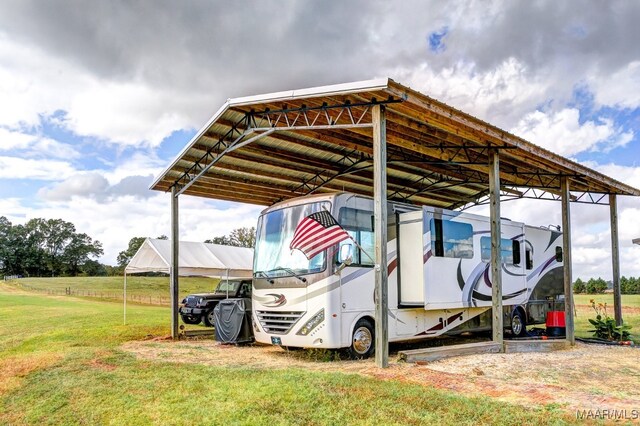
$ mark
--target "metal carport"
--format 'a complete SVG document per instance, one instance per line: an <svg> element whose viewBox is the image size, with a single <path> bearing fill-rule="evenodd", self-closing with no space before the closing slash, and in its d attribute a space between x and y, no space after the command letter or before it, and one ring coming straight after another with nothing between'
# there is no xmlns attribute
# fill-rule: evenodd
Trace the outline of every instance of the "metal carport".
<svg viewBox="0 0 640 426"><path fill-rule="evenodd" d="M640 196L639 190L537 146L483 121L389 79L375 80L229 99L197 134L152 185L151 189L172 192L172 240L178 242L178 196L184 194L267 206L279 201L312 193L346 190L375 197L376 265L382 265L386 256L386 199L453 209L462 209L478 203L490 203L492 230L492 269L495 282L493 288L493 339L502 343L502 305L500 275L500 201L523 198L559 200L562 204L565 263L565 284L567 339L574 343L571 259L570 202L609 204L611 209L613 267L616 319L621 322L616 201L616 195ZM386 309L386 268L376 268L376 364L387 366ZM172 275L172 335L177 336L177 274ZM177 259L178 245L173 244L173 258Z"/></svg>

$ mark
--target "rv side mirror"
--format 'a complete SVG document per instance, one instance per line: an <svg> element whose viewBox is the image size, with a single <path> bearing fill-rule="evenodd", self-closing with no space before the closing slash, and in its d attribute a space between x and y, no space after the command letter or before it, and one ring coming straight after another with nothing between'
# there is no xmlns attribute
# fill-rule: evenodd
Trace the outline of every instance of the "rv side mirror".
<svg viewBox="0 0 640 426"><path fill-rule="evenodd" d="M563 262L563 252L562 247L558 246L556 246L556 251L555 258L558 263Z"/></svg>
<svg viewBox="0 0 640 426"><path fill-rule="evenodd" d="M334 273L339 274L346 267L352 264L353 261L352 252L353 249L351 244L346 244L341 246L338 255L338 264Z"/></svg>
<svg viewBox="0 0 640 426"><path fill-rule="evenodd" d="M340 249L338 258L338 262L347 266L351 264L353 260L353 248L352 244L345 244L340 247Z"/></svg>

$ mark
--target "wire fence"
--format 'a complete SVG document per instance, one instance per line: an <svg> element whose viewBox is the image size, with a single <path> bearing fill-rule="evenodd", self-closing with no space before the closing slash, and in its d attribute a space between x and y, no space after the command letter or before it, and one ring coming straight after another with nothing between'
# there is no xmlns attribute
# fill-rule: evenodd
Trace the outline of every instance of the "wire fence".
<svg viewBox="0 0 640 426"><path fill-rule="evenodd" d="M59 288L53 288L39 287L21 283L19 280L12 280L11 284L18 288L49 295L53 295L83 297L95 298L118 301L123 301L123 292L116 293L114 292L87 290L89 289L79 289L71 287ZM127 294L127 302L151 305L155 305L170 306L171 297L163 297L147 295Z"/></svg>
<svg viewBox="0 0 640 426"><path fill-rule="evenodd" d="M22 275L5 275L4 277L4 281L11 281L17 279L22 278Z"/></svg>

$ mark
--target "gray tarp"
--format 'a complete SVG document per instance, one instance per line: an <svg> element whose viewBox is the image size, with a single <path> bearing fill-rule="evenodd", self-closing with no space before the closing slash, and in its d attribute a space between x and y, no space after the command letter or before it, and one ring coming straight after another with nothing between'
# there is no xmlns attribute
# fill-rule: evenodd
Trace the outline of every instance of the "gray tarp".
<svg viewBox="0 0 640 426"><path fill-rule="evenodd" d="M214 318L215 336L217 341L225 343L241 343L248 342L253 340L253 334L251 324L251 299L245 298L235 298L233 299L226 299L219 302L214 309Z"/></svg>

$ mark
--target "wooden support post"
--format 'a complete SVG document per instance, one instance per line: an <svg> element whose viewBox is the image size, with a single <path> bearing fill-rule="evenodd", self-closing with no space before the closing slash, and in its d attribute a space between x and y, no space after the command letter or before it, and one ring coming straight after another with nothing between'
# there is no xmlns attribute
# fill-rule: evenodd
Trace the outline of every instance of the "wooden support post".
<svg viewBox="0 0 640 426"><path fill-rule="evenodd" d="M565 176L561 178L561 193L562 215L563 249L563 259L565 307L566 339L571 345L575 345L574 312L574 308L572 282L571 230L570 211L570 186L568 178Z"/></svg>
<svg viewBox="0 0 640 426"><path fill-rule="evenodd" d="M609 194L611 231L612 251L612 271L614 312L616 325L621 326L623 323L621 300L620 272L619 251L618 221L617 210L617 199L616 194Z"/></svg>
<svg viewBox="0 0 640 426"><path fill-rule="evenodd" d="M501 352L503 352L503 332L504 326L502 296L501 228L500 197L500 177L499 152L496 149L489 154L489 181L490 203L491 243L491 272L492 294L492 320L493 342L500 344Z"/></svg>
<svg viewBox="0 0 640 426"><path fill-rule="evenodd" d="M386 123L384 105L375 105L372 109L373 132L374 180L375 254L375 357L376 365L381 368L388 368L388 298L387 265L387 211L386 144Z"/></svg>
<svg viewBox="0 0 640 426"><path fill-rule="evenodd" d="M171 253L170 282L171 304L171 335L173 339L178 339L179 335L179 324L178 319L179 315L178 311L179 295L179 235L178 196L175 185L171 189Z"/></svg>

